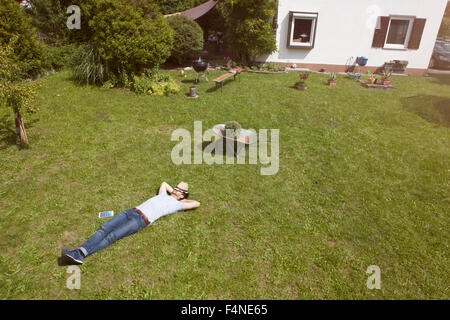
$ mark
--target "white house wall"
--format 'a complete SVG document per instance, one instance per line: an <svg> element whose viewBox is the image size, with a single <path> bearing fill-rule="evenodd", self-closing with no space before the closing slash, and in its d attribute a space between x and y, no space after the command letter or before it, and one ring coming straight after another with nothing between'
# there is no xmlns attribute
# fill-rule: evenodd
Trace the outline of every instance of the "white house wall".
<svg viewBox="0 0 450 320"><path fill-rule="evenodd" d="M257 60L282 63L311 64L346 65L347 61L353 57L364 56L368 57L368 66L379 67L389 60L409 60L408 68L427 69L448 0L279 0L278 15L278 27L276 35L278 51L269 56L261 57ZM427 19L419 50L391 50L379 48L371 48L376 24L378 16L388 16L391 15L399 15L414 16ZM289 28L289 11L310 12L318 12L318 16L315 45L312 49L287 48L287 36Z"/></svg>

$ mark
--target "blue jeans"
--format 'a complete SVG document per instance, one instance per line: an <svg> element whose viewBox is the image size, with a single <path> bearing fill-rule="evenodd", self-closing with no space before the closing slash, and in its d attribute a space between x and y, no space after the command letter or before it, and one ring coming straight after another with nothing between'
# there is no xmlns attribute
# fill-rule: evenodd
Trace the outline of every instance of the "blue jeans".
<svg viewBox="0 0 450 320"><path fill-rule="evenodd" d="M137 232L146 226L144 218L132 209L124 211L102 225L95 234L90 237L79 249L83 252L84 256L87 256L107 247L116 241Z"/></svg>

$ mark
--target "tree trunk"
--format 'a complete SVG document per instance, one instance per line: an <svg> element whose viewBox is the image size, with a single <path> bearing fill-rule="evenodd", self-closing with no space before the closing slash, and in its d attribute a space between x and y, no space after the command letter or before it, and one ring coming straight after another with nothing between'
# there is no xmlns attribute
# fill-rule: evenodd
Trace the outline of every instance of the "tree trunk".
<svg viewBox="0 0 450 320"><path fill-rule="evenodd" d="M22 143L28 144L28 141L25 128L24 125L21 113L20 113L19 109L14 109L14 114L16 127L17 139L17 144L21 144Z"/></svg>

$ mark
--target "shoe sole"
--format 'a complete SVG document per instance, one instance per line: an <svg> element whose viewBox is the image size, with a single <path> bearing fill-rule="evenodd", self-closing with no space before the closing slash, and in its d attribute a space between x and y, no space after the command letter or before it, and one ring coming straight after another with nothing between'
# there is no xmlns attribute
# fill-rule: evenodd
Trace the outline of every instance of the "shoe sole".
<svg viewBox="0 0 450 320"><path fill-rule="evenodd" d="M82 265L83 263L83 261L78 260L74 258L68 254L63 250L62 253L62 257L65 258L66 262L72 262L70 263L75 264Z"/></svg>

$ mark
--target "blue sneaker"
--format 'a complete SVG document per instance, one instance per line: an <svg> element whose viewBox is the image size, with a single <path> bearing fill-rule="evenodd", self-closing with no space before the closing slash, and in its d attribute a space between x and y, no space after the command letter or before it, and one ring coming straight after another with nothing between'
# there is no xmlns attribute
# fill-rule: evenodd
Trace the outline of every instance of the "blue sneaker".
<svg viewBox="0 0 450 320"><path fill-rule="evenodd" d="M77 249L70 251L64 248L63 250L62 248L62 257L70 264L79 265L83 264L83 261L84 257L79 249Z"/></svg>

